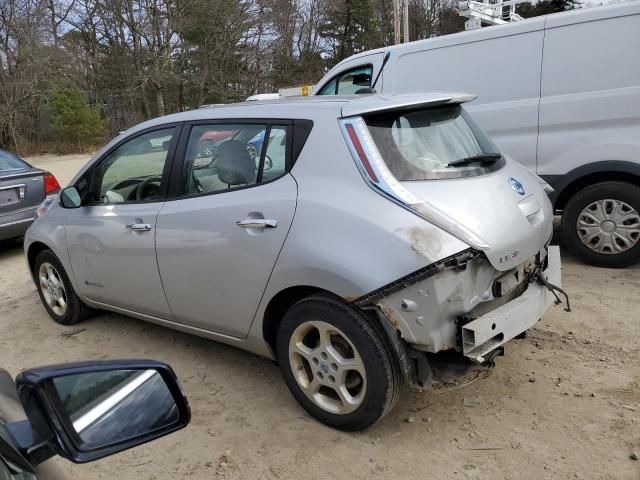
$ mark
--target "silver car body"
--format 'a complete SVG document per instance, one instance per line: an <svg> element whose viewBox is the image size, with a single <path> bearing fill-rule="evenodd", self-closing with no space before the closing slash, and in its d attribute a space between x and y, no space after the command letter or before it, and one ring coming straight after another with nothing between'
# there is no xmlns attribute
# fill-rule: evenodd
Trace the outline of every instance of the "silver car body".
<svg viewBox="0 0 640 480"><path fill-rule="evenodd" d="M49 247L62 262L78 295L90 306L110 310L236 346L273 358L273 324L276 307L307 292L328 291L362 308L377 308L389 332L397 331L406 344L423 351L436 352L454 348L476 361L536 323L551 303L552 295L535 281L499 300L493 294L497 279L502 284L522 282L522 271L536 258L545 265L548 281L560 285L560 260L557 247L547 247L552 234L552 209L540 178L511 159L496 172L471 178L403 183L404 187L437 214L432 223L368 185L341 131L345 121L355 121L368 112L461 103L472 96L433 93L375 96L288 99L195 110L147 121L120 135L93 158L70 183L74 184L118 142L153 126L221 119L262 119L313 120L313 127L291 171L273 182L220 194L147 203L90 206L67 210L56 204L29 229L24 242L29 262L40 248ZM238 227L237 222L250 217L277 220L277 227L258 231ZM150 224L151 232L126 230L130 223ZM526 194L516 192L509 179L516 179ZM467 321L459 332L456 319L466 316Z"/></svg>

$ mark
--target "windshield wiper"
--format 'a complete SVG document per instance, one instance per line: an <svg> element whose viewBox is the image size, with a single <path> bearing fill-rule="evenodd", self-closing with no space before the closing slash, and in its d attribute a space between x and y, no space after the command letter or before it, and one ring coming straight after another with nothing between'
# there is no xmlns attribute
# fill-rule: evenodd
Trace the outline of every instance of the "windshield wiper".
<svg viewBox="0 0 640 480"><path fill-rule="evenodd" d="M472 163L479 162L483 164L492 164L496 162L502 158L501 154L497 153L488 153L486 154L482 154L476 155L453 161L448 163L447 167L455 167L464 166L468 165Z"/></svg>

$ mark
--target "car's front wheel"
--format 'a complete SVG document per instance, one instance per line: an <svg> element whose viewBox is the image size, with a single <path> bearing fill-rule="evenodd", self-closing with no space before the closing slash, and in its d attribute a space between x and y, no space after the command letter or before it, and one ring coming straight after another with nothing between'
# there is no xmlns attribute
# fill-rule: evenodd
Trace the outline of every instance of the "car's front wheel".
<svg viewBox="0 0 640 480"><path fill-rule="evenodd" d="M85 305L76 294L61 263L51 250L44 250L37 255L34 265L34 274L39 295L46 310L53 320L62 325L70 325L78 323L90 317L92 309Z"/></svg>
<svg viewBox="0 0 640 480"><path fill-rule="evenodd" d="M338 299L325 295L315 295L299 301L287 311L280 326L277 341L277 354L284 379L295 398L310 414L323 423L342 430L361 430L375 423L390 411L395 404L402 388L403 380L397 361L382 337L362 313Z"/></svg>
<svg viewBox="0 0 640 480"><path fill-rule="evenodd" d="M617 268L629 266L640 262L640 188L629 183L608 181L586 187L577 193L567 202L562 215L562 234L564 243L583 260L595 266Z"/></svg>

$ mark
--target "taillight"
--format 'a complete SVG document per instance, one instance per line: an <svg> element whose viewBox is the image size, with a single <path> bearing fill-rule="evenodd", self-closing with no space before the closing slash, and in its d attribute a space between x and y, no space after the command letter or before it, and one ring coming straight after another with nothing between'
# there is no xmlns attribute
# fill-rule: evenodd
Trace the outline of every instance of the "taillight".
<svg viewBox="0 0 640 480"><path fill-rule="evenodd" d="M55 176L48 172L44 172L44 181L45 195L56 193L60 190L60 185Z"/></svg>
<svg viewBox="0 0 640 480"><path fill-rule="evenodd" d="M353 124L349 123L345 123L345 128L353 146L366 172L369 177L373 182L378 183L378 179L373 170L365 152L359 140L354 128Z"/></svg>
<svg viewBox="0 0 640 480"><path fill-rule="evenodd" d="M375 189L381 191L406 205L410 205L423 202L421 198L403 186L393 175L384 161L362 117L352 117L341 121L340 124L351 153L365 179Z"/></svg>
<svg viewBox="0 0 640 480"><path fill-rule="evenodd" d="M351 117L340 120L340 125L343 135L351 153L364 179L370 187L386 196L399 205L451 234L471 246L481 250L489 248L489 244L464 225L457 222L448 215L407 188L392 174L378 150L366 124L362 117Z"/></svg>

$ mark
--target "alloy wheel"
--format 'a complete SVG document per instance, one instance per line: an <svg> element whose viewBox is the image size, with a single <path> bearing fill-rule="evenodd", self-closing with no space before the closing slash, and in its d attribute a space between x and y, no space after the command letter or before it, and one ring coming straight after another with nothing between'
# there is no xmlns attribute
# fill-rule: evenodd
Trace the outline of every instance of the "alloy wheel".
<svg viewBox="0 0 640 480"><path fill-rule="evenodd" d="M61 276L52 264L45 262L39 267L39 285L46 303L56 315L63 316L67 310L67 294Z"/></svg>
<svg viewBox="0 0 640 480"><path fill-rule="evenodd" d="M289 343L289 358L290 366L297 383L307 397L319 407L328 412L343 415L355 411L363 402L366 392L367 384L365 368L361 357L354 345L344 333L329 323L318 321L307 321L298 326L291 336Z"/></svg>

